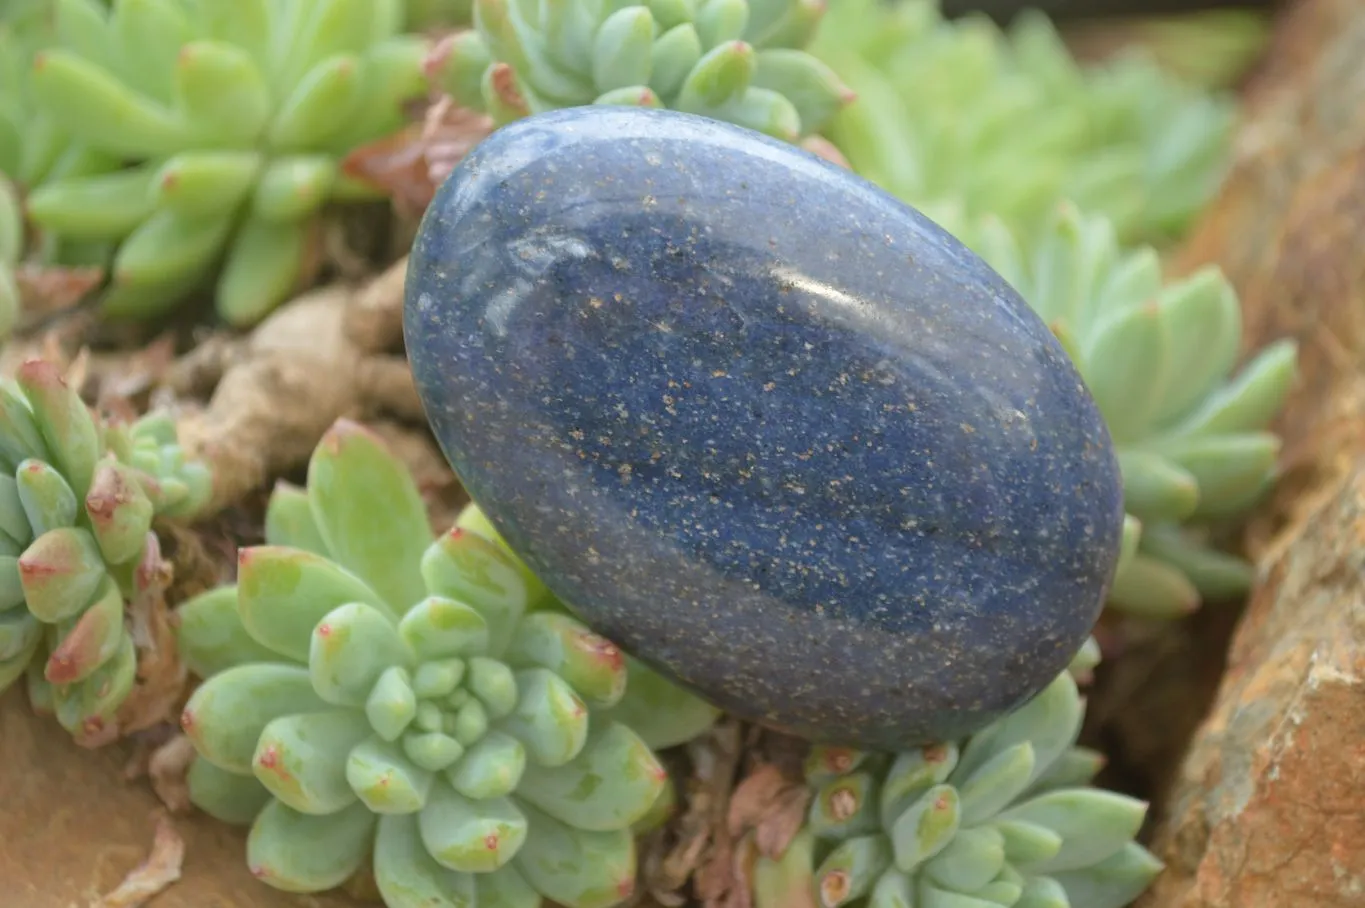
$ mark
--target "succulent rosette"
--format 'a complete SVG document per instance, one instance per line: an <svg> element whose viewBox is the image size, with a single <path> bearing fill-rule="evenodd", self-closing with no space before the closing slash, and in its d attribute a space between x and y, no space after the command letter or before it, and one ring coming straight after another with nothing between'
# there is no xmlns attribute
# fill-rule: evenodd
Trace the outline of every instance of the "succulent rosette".
<svg viewBox="0 0 1365 908"><path fill-rule="evenodd" d="M81 246L112 275L102 298L103 311L115 317L153 318L203 286L211 285L220 317L235 325L253 324L289 296L305 273L317 216L327 202L380 197L377 191L342 174L341 161L353 148L396 130L406 122L404 104L428 94L422 70L426 39L403 33L403 0L115 0L108 8L95 0L50 0L51 29L33 31L25 42L0 43L0 68L18 72L13 87L0 85L0 157L12 157L27 194L27 215L49 245Z"/></svg>
<svg viewBox="0 0 1365 908"><path fill-rule="evenodd" d="M1161 870L1162 864L1134 839L1148 810L1144 802L1089 785L1104 763L1101 754L1075 744L1085 711L1072 676L1065 672L1027 704L967 739L888 755L816 746L806 761L806 775L814 792L806 824L778 859L760 857L754 872L756 908L783 908L812 901L822 908L1118 908L1138 897Z"/></svg>
<svg viewBox="0 0 1365 908"><path fill-rule="evenodd" d="M0 604L0 691L27 673L30 697L38 708L54 710L59 721L83 744L104 743L119 709L136 684L137 653L125 616L125 601L145 593L160 565L159 546L151 523L156 516L189 517L207 498L212 479L203 463L187 461L175 441L174 424L157 414L130 425L111 425L96 417L51 362L32 360L20 366L15 381L0 383Z"/></svg>
<svg viewBox="0 0 1365 908"><path fill-rule="evenodd" d="M1297 346L1291 338L1268 344L1238 368L1242 330L1241 307L1235 290L1216 266L1206 266L1185 277L1166 281L1155 248L1121 248L1112 221L1062 202L1025 241L1000 218L990 216L954 225L955 233L1016 288L1063 342L1099 406L1118 450L1129 522L1140 524L1135 553L1121 563L1110 596L1110 605L1125 613L1154 618L1176 617L1197 608L1202 601L1234 599L1248 590L1253 574L1250 564L1209 544L1209 530L1216 524L1245 514L1275 482L1280 441L1268 427L1283 405L1297 375Z"/></svg>
<svg viewBox="0 0 1365 908"><path fill-rule="evenodd" d="M626 692L627 662L620 650L560 609L529 609L527 571L498 541L459 526L434 538L414 479L375 435L342 420L327 433L310 460L306 489L279 484L267 509L267 544L241 550L237 585L207 592L181 607L180 645L193 671L206 678L185 707L181 723L199 753L190 775L192 801L214 817L251 825L246 855L253 874L276 888L304 893L334 888L371 862L377 886L389 908L444 906L538 906L544 897L570 908L616 905L632 893L636 869L632 826L655 819L673 795L666 774L646 740L611 714ZM715 717L703 709L691 711L699 731Z"/></svg>
<svg viewBox="0 0 1365 908"><path fill-rule="evenodd" d="M1081 65L1063 43L1046 15L1024 11L1004 30L981 15L945 20L935 0L844 0L832 5L808 51L829 65L858 97L838 112L824 131L859 173L909 203L926 210L958 206L970 217L994 213L1019 230L1031 228L1063 197L1089 211L1110 217L1124 242L1166 240L1180 235L1220 185L1228 163L1235 108L1233 98L1183 83L1147 57L1132 51L1097 65Z"/></svg>
<svg viewBox="0 0 1365 908"><path fill-rule="evenodd" d="M823 0L582 0L563 3L537 3L524 0L473 0L473 30L458 34L434 55L428 67L434 82L465 106L486 111L499 123L551 109L596 104L617 104L667 108L729 121L791 142L819 132L853 95L829 67L802 49L811 38L826 9Z"/></svg>

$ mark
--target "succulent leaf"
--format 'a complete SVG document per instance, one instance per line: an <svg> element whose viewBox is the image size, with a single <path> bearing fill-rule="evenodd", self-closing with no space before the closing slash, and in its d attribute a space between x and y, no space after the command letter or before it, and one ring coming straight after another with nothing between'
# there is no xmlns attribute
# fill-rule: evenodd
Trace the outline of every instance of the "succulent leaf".
<svg viewBox="0 0 1365 908"><path fill-rule="evenodd" d="M375 815L359 802L336 813L321 815L303 814L273 798L257 814L247 839L247 861L252 875L273 887L290 892L317 892L337 887L361 869L370 849L375 827Z"/></svg>

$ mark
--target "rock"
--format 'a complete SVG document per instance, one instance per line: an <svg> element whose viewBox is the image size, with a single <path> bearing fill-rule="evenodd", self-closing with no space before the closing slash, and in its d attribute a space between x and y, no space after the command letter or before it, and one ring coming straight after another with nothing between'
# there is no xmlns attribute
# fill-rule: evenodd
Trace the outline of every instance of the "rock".
<svg viewBox="0 0 1365 908"><path fill-rule="evenodd" d="M1022 300L974 255L917 213L833 164L752 132L675 112L594 106L537 116L500 129L465 160L428 208L410 260L405 317L407 349L428 416L457 474L500 532L561 599L628 650L733 713L808 738L871 747L897 747L966 735L1033 695L1063 669L1095 621L1116 563L1122 516L1120 480L1107 429L1062 348Z"/></svg>
<svg viewBox="0 0 1365 908"><path fill-rule="evenodd" d="M1261 577L1231 642L1226 673L1176 775L1153 846L1169 868L1140 906L1146 908L1351 908L1365 905L1365 500L1365 260L1359 252L1365 229L1365 106L1360 105L1360 86L1365 83L1365 19L1356 0L1310 0L1294 4L1279 24L1269 55L1248 93L1234 169L1181 256L1187 268L1212 260L1222 265L1244 299L1247 350L1288 335L1300 343L1301 381L1275 424L1284 437L1283 478L1249 525L1247 539Z"/></svg>

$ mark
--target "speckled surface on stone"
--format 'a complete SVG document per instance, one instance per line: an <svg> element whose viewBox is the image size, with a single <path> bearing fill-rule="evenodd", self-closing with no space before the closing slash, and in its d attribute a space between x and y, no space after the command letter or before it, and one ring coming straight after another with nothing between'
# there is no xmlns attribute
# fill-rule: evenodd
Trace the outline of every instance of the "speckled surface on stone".
<svg viewBox="0 0 1365 908"><path fill-rule="evenodd" d="M1102 419L1061 347L1007 284L932 223L846 171L749 131L673 112L595 106L554 112L513 123L486 140L441 187L421 226L409 264L405 320L408 354L428 416L447 456L476 502L552 590L600 632L733 713L813 739L869 747L899 747L968 734L1034 694L1064 668L1098 616L1117 558L1123 511L1119 472Z"/></svg>

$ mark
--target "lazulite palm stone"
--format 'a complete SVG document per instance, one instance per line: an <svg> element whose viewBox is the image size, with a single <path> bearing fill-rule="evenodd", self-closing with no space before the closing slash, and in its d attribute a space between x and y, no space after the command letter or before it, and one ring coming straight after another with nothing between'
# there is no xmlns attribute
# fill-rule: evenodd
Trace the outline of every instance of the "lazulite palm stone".
<svg viewBox="0 0 1365 908"><path fill-rule="evenodd" d="M1029 698L1064 669L1098 617L1118 556L1123 512L1120 476L1106 426L1063 349L1021 298L980 260L930 221L849 172L754 132L675 112L603 106L564 110L523 119L492 134L445 181L423 219L409 262L404 320L408 354L426 412L448 460L496 528L561 600L628 651L735 714L818 741L893 749L968 734Z"/></svg>

